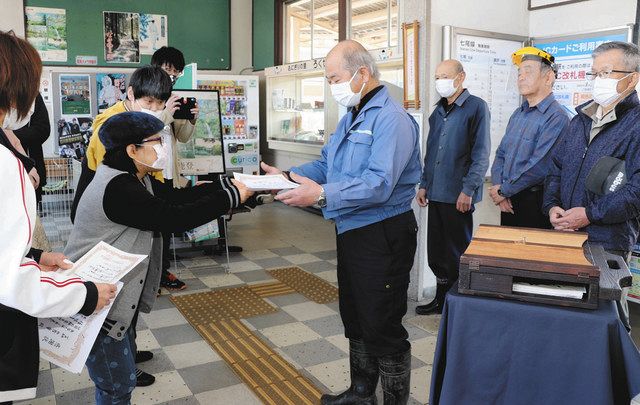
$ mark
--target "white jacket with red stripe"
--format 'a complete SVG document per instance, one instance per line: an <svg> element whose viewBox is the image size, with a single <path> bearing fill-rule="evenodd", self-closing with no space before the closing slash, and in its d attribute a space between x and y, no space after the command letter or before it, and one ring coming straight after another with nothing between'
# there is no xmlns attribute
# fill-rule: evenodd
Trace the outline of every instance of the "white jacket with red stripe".
<svg viewBox="0 0 640 405"><path fill-rule="evenodd" d="M74 315L81 311L86 312L85 304L88 287L78 277L70 277L51 272L41 272L37 262L25 256L31 248L32 236L36 214L36 201L34 189L22 164L8 149L0 145L0 256L0 318L3 324L0 330L0 402L24 399L35 397L35 384L37 377L38 340L37 335L36 320L29 317L65 317ZM35 357L36 364L32 376L31 364L28 368L23 364L10 364L17 362L27 363ZM24 353L15 353L17 348Z"/></svg>

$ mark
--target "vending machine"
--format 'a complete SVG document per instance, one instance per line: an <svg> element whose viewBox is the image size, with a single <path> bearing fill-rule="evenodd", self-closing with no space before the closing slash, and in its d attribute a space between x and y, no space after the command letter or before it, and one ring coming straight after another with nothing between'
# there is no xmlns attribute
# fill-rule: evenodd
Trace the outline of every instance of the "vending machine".
<svg viewBox="0 0 640 405"><path fill-rule="evenodd" d="M259 174L260 153L259 148L259 76L241 75L216 75L197 72L197 88L203 90L218 90L220 95L220 107L226 172L238 171L246 174Z"/></svg>

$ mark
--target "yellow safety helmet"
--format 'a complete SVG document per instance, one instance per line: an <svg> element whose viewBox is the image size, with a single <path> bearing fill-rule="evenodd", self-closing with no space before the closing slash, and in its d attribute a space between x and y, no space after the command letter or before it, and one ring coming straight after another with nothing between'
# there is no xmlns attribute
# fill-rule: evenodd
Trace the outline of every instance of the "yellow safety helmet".
<svg viewBox="0 0 640 405"><path fill-rule="evenodd" d="M545 63L551 67L553 71L557 74L557 67L555 63L555 57L547 52L532 46L523 47L512 54L512 60L513 64L519 67L523 60L532 59L540 60L543 63Z"/></svg>

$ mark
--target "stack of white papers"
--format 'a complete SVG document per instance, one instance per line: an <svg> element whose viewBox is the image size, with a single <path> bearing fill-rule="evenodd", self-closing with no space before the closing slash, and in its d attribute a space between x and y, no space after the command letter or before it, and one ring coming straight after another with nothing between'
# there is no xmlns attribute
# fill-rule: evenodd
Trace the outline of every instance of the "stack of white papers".
<svg viewBox="0 0 640 405"><path fill-rule="evenodd" d="M534 284L521 282L513 284L513 292L517 292L566 298L581 299L586 292L586 288L582 286L555 285L539 284Z"/></svg>
<svg viewBox="0 0 640 405"><path fill-rule="evenodd" d="M234 172L234 179L244 184L250 191L268 191L275 190L292 189L297 187L300 185L285 178L283 174L273 175L250 175Z"/></svg>
<svg viewBox="0 0 640 405"><path fill-rule="evenodd" d="M92 347L115 299L100 311L88 317L80 314L67 318L42 318L38 319L41 358L67 370L77 374L81 373ZM104 242L100 242L76 262L70 270L58 270L61 274L73 275L95 283L107 283L116 284L118 294L124 284L118 281L148 256L142 255L130 254L113 247Z"/></svg>

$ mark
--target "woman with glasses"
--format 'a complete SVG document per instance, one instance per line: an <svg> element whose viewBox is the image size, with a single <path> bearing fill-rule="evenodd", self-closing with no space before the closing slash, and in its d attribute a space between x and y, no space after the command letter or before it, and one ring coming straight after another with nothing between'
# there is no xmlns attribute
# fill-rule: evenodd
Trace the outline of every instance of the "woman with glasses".
<svg viewBox="0 0 640 405"><path fill-rule="evenodd" d="M252 193L242 183L227 179L166 193L152 175L164 169L167 161L166 146L160 133L166 127L161 120L143 112L124 112L111 117L101 127L98 135L105 149L104 159L78 205L75 222L65 253L72 260L79 258L100 241L131 253L148 255L146 259L123 278L124 286L114 303L100 332L86 364L91 378L96 384L96 404L128 404L136 384L136 364L135 324L139 311L149 312L155 300L160 280L161 232L183 232L208 222L241 205Z"/></svg>

